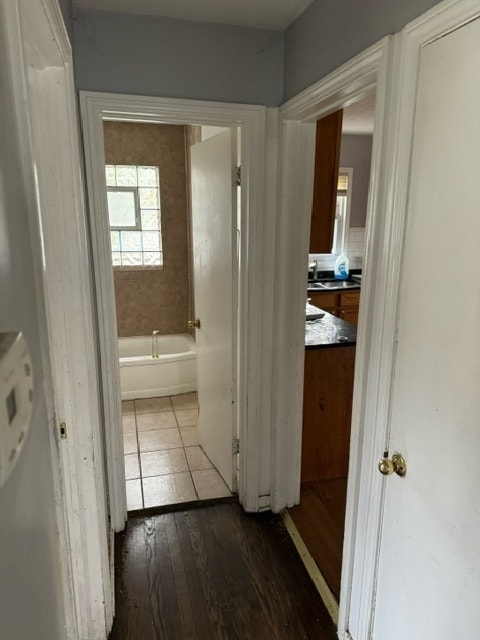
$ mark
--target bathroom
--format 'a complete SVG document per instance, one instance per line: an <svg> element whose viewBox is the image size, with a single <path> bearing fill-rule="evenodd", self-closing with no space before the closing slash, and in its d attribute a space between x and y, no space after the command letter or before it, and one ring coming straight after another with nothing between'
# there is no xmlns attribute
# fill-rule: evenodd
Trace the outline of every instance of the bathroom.
<svg viewBox="0 0 480 640"><path fill-rule="evenodd" d="M188 329L188 321L195 317L189 166L190 147L207 136L200 126L167 125L136 122L104 121L105 158L111 234L111 242L122 391L123 433L128 511L132 510L230 496L230 491L200 446L197 424L199 411L196 387L195 329ZM128 215L122 207L125 200L136 201L137 219L127 225L121 215ZM140 367L138 357L142 349L146 359ZM112 211L115 204L118 217L114 221ZM138 241L142 233L143 247Z"/></svg>

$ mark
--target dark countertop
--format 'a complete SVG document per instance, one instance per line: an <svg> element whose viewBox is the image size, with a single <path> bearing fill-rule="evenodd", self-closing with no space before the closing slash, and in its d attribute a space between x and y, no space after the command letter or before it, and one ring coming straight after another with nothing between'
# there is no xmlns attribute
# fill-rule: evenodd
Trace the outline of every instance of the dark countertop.
<svg viewBox="0 0 480 640"><path fill-rule="evenodd" d="M325 313L324 317L318 320L310 321L306 321L305 344L305 349L333 348L345 346L356 346L357 327L329 313Z"/></svg>

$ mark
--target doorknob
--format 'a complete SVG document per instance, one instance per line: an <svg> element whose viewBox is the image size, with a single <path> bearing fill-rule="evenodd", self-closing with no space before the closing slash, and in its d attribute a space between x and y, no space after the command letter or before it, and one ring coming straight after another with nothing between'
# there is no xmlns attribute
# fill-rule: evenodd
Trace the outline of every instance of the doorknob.
<svg viewBox="0 0 480 640"><path fill-rule="evenodd" d="M196 328L200 328L201 324L199 319L198 318L195 320L189 320L187 324L188 328L191 329Z"/></svg>
<svg viewBox="0 0 480 640"><path fill-rule="evenodd" d="M395 472L398 476L404 476L407 470L405 461L401 454L395 453L390 460L388 457L388 452L385 452L384 457L378 464L378 468L380 472L383 475L387 476L391 475Z"/></svg>

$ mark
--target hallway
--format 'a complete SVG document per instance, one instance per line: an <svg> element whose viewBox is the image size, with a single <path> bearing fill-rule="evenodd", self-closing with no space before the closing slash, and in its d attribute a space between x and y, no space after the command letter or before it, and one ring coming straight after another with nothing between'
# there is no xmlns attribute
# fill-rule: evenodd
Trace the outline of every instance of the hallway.
<svg viewBox="0 0 480 640"><path fill-rule="evenodd" d="M237 503L226 503L147 517L130 517L125 531L117 535L115 540L116 616L110 640L336 640L335 628L286 531L280 517L269 512L247 515Z"/></svg>

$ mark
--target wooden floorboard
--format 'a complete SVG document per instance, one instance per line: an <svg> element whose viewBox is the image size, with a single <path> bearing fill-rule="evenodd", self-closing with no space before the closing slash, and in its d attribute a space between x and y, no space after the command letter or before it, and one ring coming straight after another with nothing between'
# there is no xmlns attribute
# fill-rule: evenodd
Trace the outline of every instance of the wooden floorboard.
<svg viewBox="0 0 480 640"><path fill-rule="evenodd" d="M110 640L335 640L336 632L333 623L305 569L279 516L270 513L246 514L238 504L229 503L159 515L129 518L125 532L116 535L116 614Z"/></svg>
<svg viewBox="0 0 480 640"><path fill-rule="evenodd" d="M342 561L347 482L346 478L320 481L302 484L300 495L300 504L288 510L298 530L310 553L316 562L333 594L339 599Z"/></svg>

